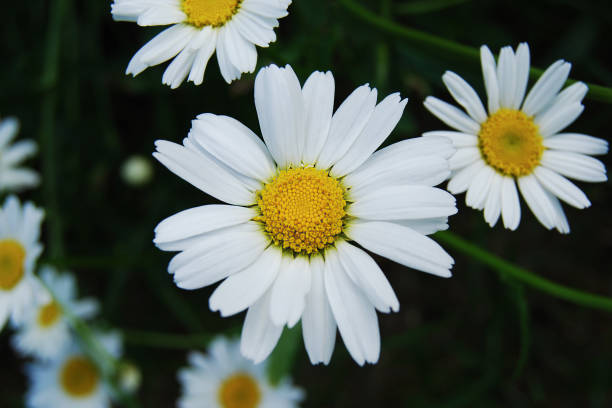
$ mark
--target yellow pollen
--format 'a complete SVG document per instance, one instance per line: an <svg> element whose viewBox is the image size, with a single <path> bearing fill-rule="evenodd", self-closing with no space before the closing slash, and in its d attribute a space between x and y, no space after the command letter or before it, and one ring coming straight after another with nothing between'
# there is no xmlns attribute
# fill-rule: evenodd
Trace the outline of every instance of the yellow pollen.
<svg viewBox="0 0 612 408"><path fill-rule="evenodd" d="M94 393L98 386L99 376L98 370L90 360L82 356L76 356L68 359L64 364L60 373L60 382L65 392L74 397L87 397Z"/></svg>
<svg viewBox="0 0 612 408"><path fill-rule="evenodd" d="M182 7L183 11L187 16L187 23L199 28L206 26L221 27L235 15L239 8L243 0L182 0Z"/></svg>
<svg viewBox="0 0 612 408"><path fill-rule="evenodd" d="M310 254L323 249L334 241L342 229L346 203L343 189L337 180L329 176L327 171L307 167L305 168L292 168L282 171L258 193L258 203L261 215L254 219L263 223L266 231L270 234L275 244L285 248L289 248L296 253Z"/></svg>
<svg viewBox="0 0 612 408"><path fill-rule="evenodd" d="M538 126L534 123L533 118L518 110L508 109L501 109L492 115L481 125L478 145L484 160L499 173L508 176L519 177L531 174L534 168L539 165L544 149L543 140L539 132Z"/></svg>
<svg viewBox="0 0 612 408"><path fill-rule="evenodd" d="M257 383L249 374L243 373L237 373L223 381L218 394L220 405L224 408L256 408L261 399L261 392Z"/></svg>
<svg viewBox="0 0 612 408"><path fill-rule="evenodd" d="M61 309L58 304L54 300L39 309L38 316L38 324L43 327L47 327L51 326L58 321L61 315Z"/></svg>
<svg viewBox="0 0 612 408"><path fill-rule="evenodd" d="M6 239L4 240L0 240L0 290L11 290L20 282L24 274L24 264L26 252L22 245L17 241L10 239Z"/></svg>

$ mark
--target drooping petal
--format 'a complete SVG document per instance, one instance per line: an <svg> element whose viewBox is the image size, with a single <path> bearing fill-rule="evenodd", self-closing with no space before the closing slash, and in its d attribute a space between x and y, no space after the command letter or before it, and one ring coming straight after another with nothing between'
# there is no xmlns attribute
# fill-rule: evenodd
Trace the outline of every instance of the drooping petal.
<svg viewBox="0 0 612 408"><path fill-rule="evenodd" d="M501 195L502 217L505 228L515 231L519 224L521 216L521 210L520 203L515 181L512 177L504 176L503 178Z"/></svg>
<svg viewBox="0 0 612 408"><path fill-rule="evenodd" d="M305 305L305 298L310 289L310 272L307 258L302 256L294 258L288 255L284 255L282 261L279 273L271 289L270 310L270 316L274 324L281 326L285 324L292 328L299 321Z"/></svg>
<svg viewBox="0 0 612 408"><path fill-rule="evenodd" d="M518 178L518 184L520 191L529 207L540 223L550 230L556 225L556 212L550 199L548 198L547 193L533 175L530 175Z"/></svg>
<svg viewBox="0 0 612 408"><path fill-rule="evenodd" d="M270 318L269 312L270 308L270 289L259 300L249 308L242 329L240 350L245 357L253 360L256 364L261 362L267 358L275 347L283 331L283 326L274 325Z"/></svg>
<svg viewBox="0 0 612 408"><path fill-rule="evenodd" d="M591 204L585 194L575 185L564 177L553 171L543 166L539 166L534 170L534 174L538 181L550 192L567 203L577 208L582 209L590 206Z"/></svg>

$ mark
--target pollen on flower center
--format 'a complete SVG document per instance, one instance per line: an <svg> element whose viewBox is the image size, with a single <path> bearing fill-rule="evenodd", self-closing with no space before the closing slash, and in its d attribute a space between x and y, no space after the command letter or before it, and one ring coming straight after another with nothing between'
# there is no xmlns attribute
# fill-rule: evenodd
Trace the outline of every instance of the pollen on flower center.
<svg viewBox="0 0 612 408"><path fill-rule="evenodd" d="M334 241L342 229L346 203L343 189L337 180L329 176L327 171L308 167L304 168L292 168L282 171L258 193L258 203L261 215L254 219L262 222L275 243L283 248L290 248L296 253L304 253L309 254L323 249Z"/></svg>
<svg viewBox="0 0 612 408"><path fill-rule="evenodd" d="M182 0L182 8L187 17L187 23L199 28L206 26L210 26L217 27L222 26L234 16L239 8L243 0Z"/></svg>
<svg viewBox="0 0 612 408"><path fill-rule="evenodd" d="M519 177L531 174L534 168L538 166L544 149L542 138L537 127L532 118L520 111L511 109L500 109L486 120L481 126L479 134L479 147L484 160L499 173L509 176Z"/></svg>
<svg viewBox="0 0 612 408"><path fill-rule="evenodd" d="M223 408L254 408L259 404L261 397L261 392L255 379L251 376L245 373L238 373L226 379L220 387L218 396L220 404Z"/></svg>
<svg viewBox="0 0 612 408"><path fill-rule="evenodd" d="M48 327L53 325L60 318L61 314L61 309L57 302L53 301L39 308L38 317L37 319L40 326L44 327Z"/></svg>
<svg viewBox="0 0 612 408"><path fill-rule="evenodd" d="M20 282L24 274L24 262L26 253L24 248L19 242L9 239L4 240L0 240L0 290L11 290Z"/></svg>
<svg viewBox="0 0 612 408"><path fill-rule="evenodd" d="M98 371L94 364L87 358L80 356L76 356L68 359L64 364L60 373L60 383L65 392L74 397L85 397L90 395L98 388L99 375Z"/></svg>

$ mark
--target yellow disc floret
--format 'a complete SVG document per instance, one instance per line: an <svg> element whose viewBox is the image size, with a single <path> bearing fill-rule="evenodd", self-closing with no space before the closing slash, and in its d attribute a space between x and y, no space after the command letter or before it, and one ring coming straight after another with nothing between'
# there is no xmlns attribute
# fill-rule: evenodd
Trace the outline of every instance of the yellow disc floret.
<svg viewBox="0 0 612 408"><path fill-rule="evenodd" d="M45 327L53 326L52 325L57 322L61 315L61 309L59 305L55 301L51 301L51 302L43 306L39 309L37 318L39 326Z"/></svg>
<svg viewBox="0 0 612 408"><path fill-rule="evenodd" d="M234 16L239 8L242 0L182 0L182 8L187 17L186 23L187 23L199 28L206 26L221 27Z"/></svg>
<svg viewBox="0 0 612 408"><path fill-rule="evenodd" d="M284 248L289 248L295 252L309 254L323 249L333 243L342 230L346 203L343 189L337 180L329 176L328 172L310 167L304 168L292 168L282 171L258 193L258 203L261 215L254 219L260 221L265 225L265 229L271 236L274 243Z"/></svg>
<svg viewBox="0 0 612 408"><path fill-rule="evenodd" d="M543 141L538 128L531 117L520 111L509 109L500 109L486 120L481 126L479 134L479 147L484 160L499 173L508 176L521 177L532 173L533 169L539 165L542 154L544 150Z"/></svg>
<svg viewBox="0 0 612 408"><path fill-rule="evenodd" d="M82 356L75 356L68 359L64 364L60 372L60 384L66 393L74 397L86 397L94 393L98 386L99 378L99 373L95 365L88 359Z"/></svg>
<svg viewBox="0 0 612 408"><path fill-rule="evenodd" d="M24 274L24 264L26 252L22 245L17 241L10 239L6 239L4 240L0 240L0 290L11 290L20 282Z"/></svg>
<svg viewBox="0 0 612 408"><path fill-rule="evenodd" d="M219 390L218 396L220 404L223 408L254 408L259 404L261 397L261 392L256 381L251 375L244 373L237 373L223 381Z"/></svg>

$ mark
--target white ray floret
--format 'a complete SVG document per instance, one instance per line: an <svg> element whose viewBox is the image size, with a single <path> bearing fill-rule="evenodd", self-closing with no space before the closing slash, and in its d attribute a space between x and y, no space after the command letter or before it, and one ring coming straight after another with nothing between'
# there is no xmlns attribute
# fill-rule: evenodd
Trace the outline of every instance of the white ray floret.
<svg viewBox="0 0 612 408"><path fill-rule="evenodd" d="M561 59L550 66L527 93L530 62L529 47L523 42L515 51L510 47L502 47L497 63L487 46L481 47L481 62L488 103L488 113L472 87L455 73L448 71L443 75L443 81L452 96L464 111L434 97L428 97L424 104L427 109L455 131L434 131L425 133L424 137L447 137L458 150L450 159L451 175L447 189L454 194L466 192L467 206L484 211L484 219L493 227L501 217L506 228L515 230L520 223L521 213L518 190L537 219L548 229L556 228L560 233L569 233L570 228L559 200L579 209L589 207L590 203L585 194L567 178L588 182L601 182L607 180L605 165L589 155L599 155L608 153L608 144L605 140L582 134L561 132L578 118L584 108L581 102L589 89L583 82L577 82L562 90L572 66Z"/></svg>
<svg viewBox="0 0 612 408"><path fill-rule="evenodd" d="M291 67L280 68L273 65L260 70L255 82L255 99L263 140L235 119L211 114L198 115L182 145L157 140L154 156L169 169L204 192L228 204L207 205L186 210L164 220L156 227L154 243L162 250L179 251L167 267L179 288L196 289L222 281L209 300L210 308L225 317L247 310L242 336L242 354L259 363L274 349L284 326L292 327L301 320L306 348L312 363L330 363L337 327L351 355L360 364L377 362L381 348L376 310L386 313L399 311L399 302L384 274L369 255L352 242L406 266L438 276L450 277L453 259L427 235L447 228L447 217L457 212L453 195L434 187L450 176L448 158L456 151L445 137L414 138L375 151L397 125L407 102L394 93L377 104L377 91L366 85L359 87L334 111L334 80L331 73L314 72L302 87Z"/></svg>
<svg viewBox="0 0 612 408"><path fill-rule="evenodd" d="M19 127L19 123L17 119L10 117L0 121L0 192L12 191L17 192L27 188L36 187L40 181L39 176L35 171L20 166L21 163L32 156L37 152L37 145L33 140L25 139L12 144L11 143L18 133Z"/></svg>

